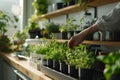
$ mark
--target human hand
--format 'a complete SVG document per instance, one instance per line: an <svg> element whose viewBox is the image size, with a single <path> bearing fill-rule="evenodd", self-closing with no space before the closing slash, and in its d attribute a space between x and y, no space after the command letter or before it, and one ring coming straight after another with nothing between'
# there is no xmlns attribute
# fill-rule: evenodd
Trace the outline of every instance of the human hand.
<svg viewBox="0 0 120 80"><path fill-rule="evenodd" d="M78 45L83 42L87 35L92 34L97 31L98 31L98 27L96 22L95 24L94 24L91 26L87 28L81 32L77 34L72 37L71 38L68 42L68 47L72 49L73 47Z"/></svg>
<svg viewBox="0 0 120 80"><path fill-rule="evenodd" d="M78 45L83 42L86 36L87 35L85 31L84 31L80 32L80 33L73 36L71 38L68 42L68 47L72 49L73 47Z"/></svg>

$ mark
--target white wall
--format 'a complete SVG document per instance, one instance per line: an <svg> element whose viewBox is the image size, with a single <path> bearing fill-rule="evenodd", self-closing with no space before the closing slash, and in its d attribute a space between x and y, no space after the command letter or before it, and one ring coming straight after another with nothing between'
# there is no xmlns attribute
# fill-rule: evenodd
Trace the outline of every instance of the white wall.
<svg viewBox="0 0 120 80"><path fill-rule="evenodd" d="M21 30L22 32L23 28L27 25L28 18L30 18L34 11L33 12L32 1L34 0L0 0L0 10L6 11L7 12L12 13L12 5L20 5L21 12L19 16L17 16L19 19L19 21L17 25L19 26L17 27L19 28L15 29L11 27L10 26L9 24L7 35L11 36L9 37L13 36L13 35L17 30Z"/></svg>
<svg viewBox="0 0 120 80"><path fill-rule="evenodd" d="M12 13L12 5L14 5L19 4L19 0L0 0L0 10L7 12ZM17 23L18 27L17 29L12 28L10 24L8 27L8 30L7 35L12 36L15 31L18 30L19 26L19 22L18 25Z"/></svg>
<svg viewBox="0 0 120 80"><path fill-rule="evenodd" d="M98 15L97 13L98 17L102 17L100 16L107 14L112 8L113 10L113 8L117 3L118 2L110 4L109 4L97 7L97 8L98 13L97 11ZM81 11L79 12L71 13L70 12L69 17L73 17L77 20L76 23L76 24L79 23L80 18L83 16L83 11ZM65 23L66 21L66 16L64 15L56 17L55 17L50 20L57 23ZM94 18L94 9L92 8L90 8L89 11L90 12L92 13L92 17ZM56 2L57 2L57 1L56 0Z"/></svg>

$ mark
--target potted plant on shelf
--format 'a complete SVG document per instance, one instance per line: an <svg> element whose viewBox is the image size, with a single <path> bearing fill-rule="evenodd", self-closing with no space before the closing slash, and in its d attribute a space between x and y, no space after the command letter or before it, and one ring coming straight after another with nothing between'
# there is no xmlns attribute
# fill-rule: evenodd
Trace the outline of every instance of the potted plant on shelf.
<svg viewBox="0 0 120 80"><path fill-rule="evenodd" d="M26 32L23 31L22 33L19 29L18 31L14 33L13 38L16 42L20 43L24 43L25 42L25 38L26 40L28 36Z"/></svg>
<svg viewBox="0 0 120 80"><path fill-rule="evenodd" d="M55 38L60 38L58 37L59 35L59 26L60 28L59 24L57 24L53 22L48 22L50 23L46 23L45 28L47 31L49 35L53 34L53 35L57 37ZM50 39L50 35L49 37Z"/></svg>
<svg viewBox="0 0 120 80"><path fill-rule="evenodd" d="M30 38L36 38L37 35L39 39L40 38L42 37L41 32L41 30L37 22L33 21L34 20L29 20L28 25L27 23L26 29L28 32L30 36Z"/></svg>
<svg viewBox="0 0 120 80"><path fill-rule="evenodd" d="M62 34L63 39L68 39L75 34L74 33L74 32L77 28L78 27L80 26L74 24L74 23L76 20L72 17L68 19L67 19L66 23L61 27L59 28L61 29L59 29Z"/></svg>
<svg viewBox="0 0 120 80"><path fill-rule="evenodd" d="M26 40L28 36L25 32L21 32L19 29L18 31L14 33L13 37L14 43L15 46L16 44L16 47L14 47L14 52L15 50L16 55L18 55L22 53L22 46L25 42L25 38Z"/></svg>
<svg viewBox="0 0 120 80"><path fill-rule="evenodd" d="M0 47L0 51L5 52L11 52L12 50L11 45L12 45L9 37L6 35L5 34L8 30L7 31L7 27L10 27L10 26L11 25L11 28L12 27L16 28L17 26L14 24L16 23L18 22L18 18L16 16L12 15L11 16L7 13L2 11L0 11L0 45L1 43ZM13 24L12 26L11 24L12 24Z"/></svg>
<svg viewBox="0 0 120 80"><path fill-rule="evenodd" d="M106 80L119 80L120 78L120 56L119 58L120 54L120 50L112 52L108 53L110 54L105 55L101 55L96 58L101 61L105 64L104 74L106 78Z"/></svg>

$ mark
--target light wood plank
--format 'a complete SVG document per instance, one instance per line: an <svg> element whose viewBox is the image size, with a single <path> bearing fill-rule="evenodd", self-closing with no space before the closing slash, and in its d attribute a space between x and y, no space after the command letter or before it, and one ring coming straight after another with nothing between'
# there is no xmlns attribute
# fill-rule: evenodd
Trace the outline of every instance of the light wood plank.
<svg viewBox="0 0 120 80"><path fill-rule="evenodd" d="M96 45L100 45L113 46L120 46L120 41L93 41L95 40L92 41L86 40L81 43L83 44ZM59 42L65 42L70 40L64 40L60 39L62 40L56 40Z"/></svg>
<svg viewBox="0 0 120 80"><path fill-rule="evenodd" d="M46 76L45 75L45 74L30 66L28 61L20 60L14 57L13 54L0 53L1 56L9 63L16 68L29 77L33 80L52 80L52 79Z"/></svg>

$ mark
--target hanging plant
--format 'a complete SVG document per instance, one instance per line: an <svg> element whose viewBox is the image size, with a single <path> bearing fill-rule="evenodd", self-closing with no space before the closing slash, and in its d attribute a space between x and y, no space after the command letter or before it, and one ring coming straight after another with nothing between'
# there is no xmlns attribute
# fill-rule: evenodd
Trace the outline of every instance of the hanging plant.
<svg viewBox="0 0 120 80"><path fill-rule="evenodd" d="M36 16L37 15L39 15L47 13L48 7L48 0L34 0L32 4L34 8Z"/></svg>

